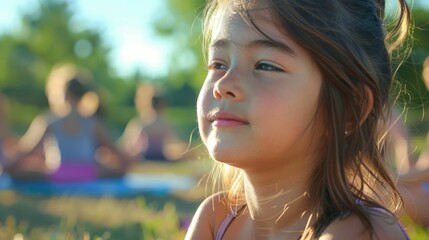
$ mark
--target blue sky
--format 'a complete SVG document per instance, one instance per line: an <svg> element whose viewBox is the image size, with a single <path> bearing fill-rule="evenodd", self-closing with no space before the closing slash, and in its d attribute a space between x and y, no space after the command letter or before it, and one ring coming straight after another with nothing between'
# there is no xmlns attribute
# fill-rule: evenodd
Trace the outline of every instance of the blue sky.
<svg viewBox="0 0 429 240"><path fill-rule="evenodd" d="M164 9L164 1L160 0L128 0L124 1L112 0L69 0L76 17L75 21L85 27L100 29L104 35L105 40L112 48L111 58L115 67L121 75L126 75L132 73L135 69L139 68L153 76L160 75L166 72L164 61L168 56L169 50L172 47L154 35L151 24L158 13ZM2 0L0 3L0 34L6 32L13 32L18 30L20 17L22 12L26 12L37 6L38 0Z"/></svg>
<svg viewBox="0 0 429 240"><path fill-rule="evenodd" d="M126 75L132 73L135 69L139 68L153 76L162 75L166 73L165 59L169 56L168 54L173 46L155 36L151 24L156 14L164 10L165 0L68 0L72 5L76 16L75 20L79 23L83 22L85 26L102 30L106 41L112 48L111 60L121 75ZM38 0L1 0L0 5L0 34L4 32L14 32L19 26L19 18L22 12L30 10L37 4ZM415 0L415 4L429 9L429 0Z"/></svg>

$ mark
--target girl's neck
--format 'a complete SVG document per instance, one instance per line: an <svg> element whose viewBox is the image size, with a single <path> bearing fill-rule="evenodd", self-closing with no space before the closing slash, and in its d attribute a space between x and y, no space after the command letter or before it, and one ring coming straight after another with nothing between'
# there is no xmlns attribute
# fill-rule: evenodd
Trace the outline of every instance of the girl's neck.
<svg viewBox="0 0 429 240"><path fill-rule="evenodd" d="M315 219L315 203L311 202L308 192L310 187L310 178L312 171L299 166L294 167L289 165L286 169L276 167L271 171L258 174L254 172L245 174L245 191L249 213L253 221L255 230L258 234L265 235L280 235L297 232L302 232L307 224L311 224ZM276 178L266 176L282 176Z"/></svg>

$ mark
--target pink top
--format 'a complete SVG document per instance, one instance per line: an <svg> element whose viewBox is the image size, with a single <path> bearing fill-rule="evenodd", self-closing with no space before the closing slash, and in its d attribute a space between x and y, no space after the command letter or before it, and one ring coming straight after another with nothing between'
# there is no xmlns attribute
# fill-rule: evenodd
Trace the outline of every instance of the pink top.
<svg viewBox="0 0 429 240"><path fill-rule="evenodd" d="M216 234L215 240L222 240L223 237L227 229L230 225L237 215L237 214L244 206L244 205L242 206L234 212L230 212L222 223ZM382 208L370 207L369 209L379 213L388 214L388 212ZM398 222L398 226L399 226L406 240L410 240L410 238L407 233L403 226Z"/></svg>

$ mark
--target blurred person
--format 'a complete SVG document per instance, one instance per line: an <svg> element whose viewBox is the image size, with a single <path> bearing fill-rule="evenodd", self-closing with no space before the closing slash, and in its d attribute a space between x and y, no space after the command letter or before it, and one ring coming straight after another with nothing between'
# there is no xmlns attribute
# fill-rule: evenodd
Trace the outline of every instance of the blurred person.
<svg viewBox="0 0 429 240"><path fill-rule="evenodd" d="M398 184L400 190L403 198L406 212L415 222L424 226L425 227L429 227L429 159L429 132L426 138L426 145L414 165L412 165L405 171L400 172ZM424 61L423 68L423 79L426 87L429 89L429 57Z"/></svg>
<svg viewBox="0 0 429 240"><path fill-rule="evenodd" d="M403 118L403 112L399 112L399 109L394 109L391 116L390 121L389 142L388 140L389 148L389 155L388 153L389 164L392 170L397 174L405 173L409 171L414 165L416 161L415 152L415 148L411 148L411 143L410 134L408 130L404 119Z"/></svg>
<svg viewBox="0 0 429 240"><path fill-rule="evenodd" d="M129 121L123 133L118 142L126 152L137 158L141 158L145 160L167 161L183 159L185 157L184 153L186 152L187 146L177 135L175 130L170 121L165 117L164 112L167 106L167 102L164 97L158 93L153 85L147 84L141 84L136 88L135 99L135 107L138 115Z"/></svg>
<svg viewBox="0 0 429 240"><path fill-rule="evenodd" d="M399 177L398 186L404 201L405 211L415 222L429 228L429 158L429 144L427 144L425 148L420 155L415 165L405 172L400 174ZM429 143L429 133L427 136L426 142Z"/></svg>
<svg viewBox="0 0 429 240"><path fill-rule="evenodd" d="M94 114L97 109L97 95L87 89L89 74L77 68L73 65L63 65L53 69L46 83L46 92L50 108L50 112L38 116L34 119L25 135L20 139L18 147L19 152L12 163L5 168L13 179L46 179L54 181L69 181L92 180L99 177L115 177L122 176L131 162L131 158L118 149L99 118ZM119 165L109 166L97 158L97 149L102 146L107 148L118 156L121 161ZM27 160L39 150L43 149L44 157L37 163L28 165Z"/></svg>

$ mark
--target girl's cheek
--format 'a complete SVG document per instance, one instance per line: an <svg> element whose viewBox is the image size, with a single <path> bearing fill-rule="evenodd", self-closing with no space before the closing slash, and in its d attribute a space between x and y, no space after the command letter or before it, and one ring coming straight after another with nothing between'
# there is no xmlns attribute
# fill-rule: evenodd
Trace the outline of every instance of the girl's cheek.
<svg viewBox="0 0 429 240"><path fill-rule="evenodd" d="M207 95L208 91L203 87L200 91L200 92L197 99L197 115L198 119L204 118L204 112L208 111L205 109L207 105Z"/></svg>
<svg viewBox="0 0 429 240"><path fill-rule="evenodd" d="M211 85L208 81L205 81L199 93L197 101L197 107L201 107L200 108L207 104L207 103L210 98L210 94L212 94L211 88L208 86Z"/></svg>

